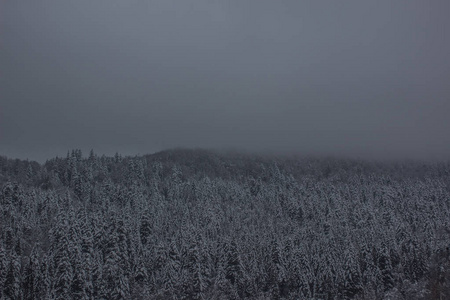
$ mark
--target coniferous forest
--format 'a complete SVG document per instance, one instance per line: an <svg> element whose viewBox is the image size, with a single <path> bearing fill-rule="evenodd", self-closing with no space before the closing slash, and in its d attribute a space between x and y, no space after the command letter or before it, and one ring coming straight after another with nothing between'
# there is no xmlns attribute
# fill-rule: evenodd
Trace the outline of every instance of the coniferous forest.
<svg viewBox="0 0 450 300"><path fill-rule="evenodd" d="M406 299L450 299L450 163L410 162L381 162L344 159L283 157L177 149L143 156L125 157L118 154L110 157L73 150L63 158L53 158L42 164L0 156L0 299Z"/></svg>

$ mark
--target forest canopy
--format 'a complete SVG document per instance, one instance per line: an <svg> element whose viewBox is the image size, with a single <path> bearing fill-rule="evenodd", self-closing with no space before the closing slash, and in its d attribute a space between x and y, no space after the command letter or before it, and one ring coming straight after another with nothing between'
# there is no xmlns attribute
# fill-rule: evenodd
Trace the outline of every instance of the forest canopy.
<svg viewBox="0 0 450 300"><path fill-rule="evenodd" d="M398 162L380 162L326 158L269 156L201 150L174 149L144 156L99 156L92 151L84 157L81 150L72 150L63 158L53 158L43 164L0 156L0 299L446 299L450 298L450 163Z"/></svg>

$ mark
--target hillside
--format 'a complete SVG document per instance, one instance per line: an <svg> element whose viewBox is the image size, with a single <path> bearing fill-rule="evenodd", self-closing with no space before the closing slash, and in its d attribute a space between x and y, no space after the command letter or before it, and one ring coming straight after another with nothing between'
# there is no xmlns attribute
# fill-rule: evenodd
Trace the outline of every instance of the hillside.
<svg viewBox="0 0 450 300"><path fill-rule="evenodd" d="M372 162L348 159L258 155L204 150L175 149L144 156L124 157L118 154L112 157L100 156L92 152L85 156L78 150L73 150L64 158L52 158L44 164L0 157L0 299L390 299L450 299L450 163Z"/></svg>

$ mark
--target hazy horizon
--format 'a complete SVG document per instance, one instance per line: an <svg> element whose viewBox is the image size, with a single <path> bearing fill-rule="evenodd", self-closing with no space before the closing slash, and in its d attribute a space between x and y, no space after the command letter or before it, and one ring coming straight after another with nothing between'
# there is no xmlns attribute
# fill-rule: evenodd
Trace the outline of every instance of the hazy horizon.
<svg viewBox="0 0 450 300"><path fill-rule="evenodd" d="M0 155L43 162L56 156L64 157L69 149L81 149L86 156L91 148L99 154L143 155L177 147L187 148L232 149L249 152L349 157L372 159L450 160L450 60L450 36L449 1L313 1L183 1L175 0L81 1L0 1Z"/></svg>

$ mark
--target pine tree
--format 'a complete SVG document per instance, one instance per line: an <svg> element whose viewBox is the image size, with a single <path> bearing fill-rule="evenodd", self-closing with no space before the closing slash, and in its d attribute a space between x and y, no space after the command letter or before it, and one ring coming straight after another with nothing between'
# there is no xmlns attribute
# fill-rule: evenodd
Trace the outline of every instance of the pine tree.
<svg viewBox="0 0 450 300"><path fill-rule="evenodd" d="M8 296L11 299L21 299L23 295L22 292L22 283L21 268L21 264L19 258L15 252L12 252L10 256L10 260L7 273L6 278L4 285L4 291L3 293L8 300Z"/></svg>
<svg viewBox="0 0 450 300"><path fill-rule="evenodd" d="M53 262L49 261L51 260L48 256L44 254L41 260L40 269L40 276L38 284L40 296L38 298L44 299L49 298L54 298L54 296L51 296L52 292L52 280L51 276L52 270L51 266Z"/></svg>
<svg viewBox="0 0 450 300"><path fill-rule="evenodd" d="M82 270L83 278L82 286L83 294L87 299L91 299L93 295L93 277L94 261L93 257L94 251L94 245L92 232L90 227L89 220L87 215L84 214L79 216L80 220L82 220L81 225L80 231L81 237L81 260L82 264L79 268Z"/></svg>
<svg viewBox="0 0 450 300"><path fill-rule="evenodd" d="M197 239L191 242L189 249L188 258L188 266L190 280L189 280L191 288L190 291L190 298L195 299L205 299L205 293L207 286L207 281L205 269L207 266L205 265L199 248L200 244L200 239Z"/></svg>
<svg viewBox="0 0 450 300"><path fill-rule="evenodd" d="M182 270L182 266L181 255L180 251L177 246L175 240L172 240L169 246L169 250L167 266L167 271L169 279L168 283L173 293L182 288L181 284Z"/></svg>
<svg viewBox="0 0 450 300"><path fill-rule="evenodd" d="M67 237L61 237L60 244L55 259L55 295L57 299L65 299L72 298L71 291L71 287L72 281L74 277L72 265L70 259L70 248L69 241Z"/></svg>
<svg viewBox="0 0 450 300"><path fill-rule="evenodd" d="M57 299L66 299L71 297L71 284L73 277L73 270L71 260L71 249L73 249L73 242L70 238L70 227L69 220L66 214L62 212L58 214L56 224L50 233L52 242L52 249L54 261L54 276L53 293Z"/></svg>
<svg viewBox="0 0 450 300"><path fill-rule="evenodd" d="M149 242L152 232L152 226L153 222L150 210L146 210L142 215L141 217L140 224L140 230L139 228L140 235L140 239L143 246L146 247Z"/></svg>
<svg viewBox="0 0 450 300"><path fill-rule="evenodd" d="M6 249L4 247L2 242L0 240L0 299L2 299L7 296L3 294L6 289L6 284L8 272L9 261L6 253Z"/></svg>
<svg viewBox="0 0 450 300"><path fill-rule="evenodd" d="M129 285L129 280L127 270L124 270L124 262L122 258L124 255L121 250L121 240L122 238L117 229L114 222L109 230L109 235L107 240L105 240L104 250L105 252L104 256L103 277L104 290L102 295L107 299L128 299L130 294ZM110 220L111 223L115 221Z"/></svg>
<svg viewBox="0 0 450 300"><path fill-rule="evenodd" d="M243 284L244 275L241 260L236 241L232 240L231 242L225 244L225 248L227 261L226 259L226 268L225 270L226 274L226 278L231 285L233 290L240 296L242 296L245 291Z"/></svg>
<svg viewBox="0 0 450 300"><path fill-rule="evenodd" d="M23 287L24 295L24 299L35 299L40 298L41 294L40 287L41 278L40 269L40 264L38 254L40 250L37 244L33 249L28 262L25 269L25 275Z"/></svg>

